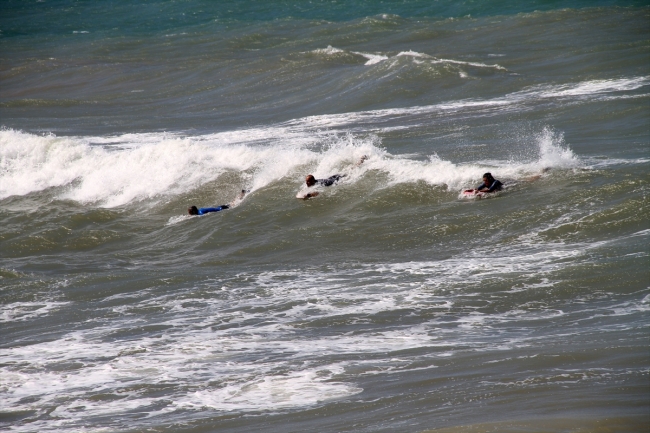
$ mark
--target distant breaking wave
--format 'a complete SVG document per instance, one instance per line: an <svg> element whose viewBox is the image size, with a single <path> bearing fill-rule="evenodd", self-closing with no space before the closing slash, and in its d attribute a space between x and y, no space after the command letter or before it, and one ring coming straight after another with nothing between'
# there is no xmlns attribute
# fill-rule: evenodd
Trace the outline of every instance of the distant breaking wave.
<svg viewBox="0 0 650 433"><path fill-rule="evenodd" d="M427 54L413 51L404 51L392 56L388 54L380 53L370 53L354 51L349 51L329 46L326 48L313 50L312 53L329 56L336 55L350 55L361 56L367 60L364 65L369 66L377 64L386 60L404 57L409 57L433 64L445 63L470 66L484 68L493 68L499 70L507 71L507 69L497 64L490 65L478 62L468 62L450 59L442 59L431 56Z"/></svg>
<svg viewBox="0 0 650 433"><path fill-rule="evenodd" d="M109 138L40 136L13 130L0 130L0 156L2 160L2 171L0 175L0 198L28 194L53 188L55 198L110 208L138 202L157 203L195 190L205 185L211 185L220 200L227 203L241 189L257 190L276 184L301 186L306 172L322 177L335 172L347 174L344 185L353 185L369 171L380 173L387 179L383 186L422 181L455 189L472 184L481 172L496 166L501 176L513 178L537 172L546 167L574 167L579 161L563 141L562 135L550 129L544 130L531 140L535 159L509 160L481 161L462 164L432 155L425 161L412 159L408 156L392 155L384 150L378 137L374 135L359 137L352 134L341 134L304 128L277 126L192 137L175 136L167 133L153 134L131 134ZM363 154L370 158L359 167L354 165Z"/></svg>
<svg viewBox="0 0 650 433"><path fill-rule="evenodd" d="M598 100L602 98L615 99L622 99L629 98L629 95L620 95L612 96L611 93L637 90L650 84L650 76L605 80L593 80L563 85L543 85L533 87L492 99L469 99L424 106L418 106L402 108L396 108L327 115L311 116L299 119L295 123L308 123L313 127L321 127L335 128L353 124L375 122L396 117L448 111L456 111L466 109L481 109L499 107L505 108L512 105L529 103L546 99L569 97L574 97L580 100L592 98Z"/></svg>
<svg viewBox="0 0 650 433"><path fill-rule="evenodd" d="M386 173L392 183L425 181L430 184L460 188L472 183L486 166L484 161L461 165L457 161L443 160L434 155L426 162L386 153L376 133L393 130L393 119L427 121L431 113L457 112L464 110L487 110L524 109L526 105L552 98L573 98L578 101L627 96L614 93L637 90L650 84L650 76L620 79L586 81L572 84L537 86L494 99L457 101L433 105L304 117L280 124L195 136L167 133L129 134L107 137L58 137L54 135L36 135L10 129L0 130L0 198L57 188L55 197L107 207L114 207L136 202L158 201L168 197L186 193L211 182L217 182L228 195L243 188L256 190L278 182L301 182L306 169L318 176L349 169L364 154L371 158L347 180L352 183L370 169ZM562 134L548 127L530 138L532 159L490 161L490 166L498 168L500 175L514 178L548 167L576 167L579 160L563 141ZM362 135L354 136L355 129ZM424 114L428 118L418 120Z"/></svg>

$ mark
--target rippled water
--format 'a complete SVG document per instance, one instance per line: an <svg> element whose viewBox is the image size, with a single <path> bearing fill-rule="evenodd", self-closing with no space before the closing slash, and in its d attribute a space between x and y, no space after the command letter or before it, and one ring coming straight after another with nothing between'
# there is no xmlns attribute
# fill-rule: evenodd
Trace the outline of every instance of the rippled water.
<svg viewBox="0 0 650 433"><path fill-rule="evenodd" d="M648 6L632 2L574 3L563 9L540 2L469 5L447 2L373 3L219 3L161 1L144 4L52 2L8 2L0 20L0 216L1 426L10 431L446 432L645 431L649 422L648 311L650 307L648 192L650 183ZM346 177L311 200L295 200L309 172L322 179L338 172ZM478 185L487 170L505 183L505 190L483 199L465 199L460 192ZM191 218L186 207L230 203L243 188L249 193L226 211Z"/></svg>

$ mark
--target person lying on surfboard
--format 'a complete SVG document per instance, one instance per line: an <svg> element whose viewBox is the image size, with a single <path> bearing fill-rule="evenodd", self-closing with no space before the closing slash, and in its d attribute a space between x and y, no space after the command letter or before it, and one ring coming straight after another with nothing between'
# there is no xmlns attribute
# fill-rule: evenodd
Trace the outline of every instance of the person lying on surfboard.
<svg viewBox="0 0 650 433"><path fill-rule="evenodd" d="M483 174L483 183L477 187L477 192L489 192L500 191L504 185L500 181L495 179L490 172Z"/></svg>
<svg viewBox="0 0 650 433"><path fill-rule="evenodd" d="M311 174L306 176L305 180L307 187L312 187L317 184L324 186L331 186L340 180L341 178L346 176L345 174L341 175L337 174L331 176L326 179L317 179ZM308 199L319 195L319 191L314 191L304 195L303 199Z"/></svg>
<svg viewBox="0 0 650 433"><path fill-rule="evenodd" d="M343 175L337 174L333 175L325 179L316 179L312 174L308 174L305 179L306 186L309 188L314 186L317 184L328 187L336 183L342 178L346 176L344 173ZM315 191L306 194L301 198L305 200L319 195L319 192ZM358 166L362 164L368 157L364 154L360 159L355 165Z"/></svg>
<svg viewBox="0 0 650 433"><path fill-rule="evenodd" d="M474 193L489 193L501 190L503 186L502 182L494 178L490 172L483 174L483 183L474 190L466 190L463 192L469 193L473 192Z"/></svg>
<svg viewBox="0 0 650 433"><path fill-rule="evenodd" d="M195 205L188 207L188 215L202 215L213 212L216 212L228 209L237 201L243 199L244 195L246 194L246 190L242 190L237 196L230 204L226 204L219 206L215 207L203 208L197 208Z"/></svg>

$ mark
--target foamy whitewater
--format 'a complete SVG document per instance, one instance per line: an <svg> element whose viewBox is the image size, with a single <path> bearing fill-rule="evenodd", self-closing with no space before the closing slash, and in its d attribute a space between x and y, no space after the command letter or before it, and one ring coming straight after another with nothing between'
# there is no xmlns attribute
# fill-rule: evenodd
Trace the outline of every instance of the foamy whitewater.
<svg viewBox="0 0 650 433"><path fill-rule="evenodd" d="M456 2L235 2L157 1L139 5L112 1L84 4L65 0L29 3L9 0L0 17L0 344L0 427L10 432L522 432L647 431L650 420L648 333L650 302L649 185L650 9L643 3L605 1L550 5L543 2L460 4ZM504 183L503 191L467 198L461 191L477 187L487 171ZM337 173L343 177L333 186L305 186L307 173L321 180ZM224 204L231 208L201 216L188 216L188 206L210 207ZM306 201L295 198L315 190L320 195Z"/></svg>

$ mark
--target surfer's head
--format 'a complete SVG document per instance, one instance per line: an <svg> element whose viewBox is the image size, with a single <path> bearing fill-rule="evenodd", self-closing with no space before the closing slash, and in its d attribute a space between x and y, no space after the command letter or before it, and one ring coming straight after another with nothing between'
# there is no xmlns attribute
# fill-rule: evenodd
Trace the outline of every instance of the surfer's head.
<svg viewBox="0 0 650 433"><path fill-rule="evenodd" d="M198 208L196 206L192 206L188 208L188 214L191 215L198 215Z"/></svg>
<svg viewBox="0 0 650 433"><path fill-rule="evenodd" d="M483 175L483 181L486 183L490 183L494 182L494 179L491 173L488 172Z"/></svg>
<svg viewBox="0 0 650 433"><path fill-rule="evenodd" d="M306 183L307 186L310 187L316 184L316 180L313 175L309 174L310 175L307 175L305 179Z"/></svg>

